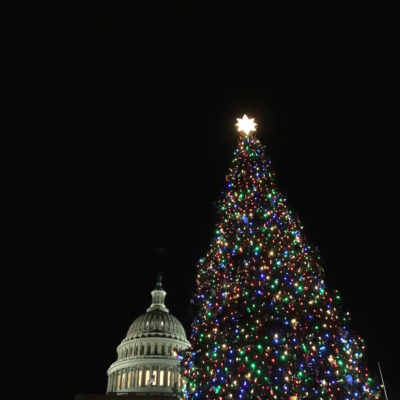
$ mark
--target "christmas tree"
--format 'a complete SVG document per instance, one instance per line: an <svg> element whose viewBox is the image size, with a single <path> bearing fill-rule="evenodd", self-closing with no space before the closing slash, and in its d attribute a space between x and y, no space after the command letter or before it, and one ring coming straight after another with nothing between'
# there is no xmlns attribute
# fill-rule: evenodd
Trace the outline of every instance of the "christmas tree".
<svg viewBox="0 0 400 400"><path fill-rule="evenodd" d="M380 387L372 380L364 362L365 345L363 339L349 330L349 314L341 311L339 293L327 291L318 253L306 240L300 221L288 207L286 199L277 188L270 161L266 158L264 148L255 135L256 123L245 115L237 124L240 135L231 166L226 177L226 188L218 204L218 220L214 236L205 257L200 260L196 268L196 291L193 301L197 313L192 325L191 350L183 359L186 378L186 399L341 399L345 400L381 398Z"/></svg>

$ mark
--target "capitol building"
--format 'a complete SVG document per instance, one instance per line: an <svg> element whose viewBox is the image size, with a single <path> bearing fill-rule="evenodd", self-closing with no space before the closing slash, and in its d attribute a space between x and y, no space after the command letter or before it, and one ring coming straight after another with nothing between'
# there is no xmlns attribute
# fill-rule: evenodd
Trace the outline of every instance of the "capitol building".
<svg viewBox="0 0 400 400"><path fill-rule="evenodd" d="M126 336L117 347L117 359L109 368L107 372L108 379L106 395L77 395L76 400L108 399L122 396L137 399L176 399L175 393L179 392L183 384L183 378L176 352L187 350L189 346L185 331L180 321L170 313L165 304L166 291L162 288L162 278L159 272L155 289L151 293L152 301L146 312L135 319L129 328Z"/></svg>

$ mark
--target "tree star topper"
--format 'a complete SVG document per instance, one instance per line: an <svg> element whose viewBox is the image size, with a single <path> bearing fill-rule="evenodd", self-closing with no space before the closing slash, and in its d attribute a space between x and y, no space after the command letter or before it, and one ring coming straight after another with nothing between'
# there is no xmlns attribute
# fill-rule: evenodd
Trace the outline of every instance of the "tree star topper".
<svg viewBox="0 0 400 400"><path fill-rule="evenodd" d="M254 118L249 119L245 113L242 118L237 118L237 122L236 125L239 132L243 132L245 135L249 135L251 131L252 132L257 130L256 129L257 123L254 122Z"/></svg>

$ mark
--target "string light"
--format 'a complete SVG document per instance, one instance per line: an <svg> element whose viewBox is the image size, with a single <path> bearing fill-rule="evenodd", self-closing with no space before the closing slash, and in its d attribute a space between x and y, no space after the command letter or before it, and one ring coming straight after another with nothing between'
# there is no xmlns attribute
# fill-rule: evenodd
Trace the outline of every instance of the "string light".
<svg viewBox="0 0 400 400"><path fill-rule="evenodd" d="M356 399L369 400L382 398L380 388L371 378L363 358L365 344L361 338L350 333L348 325L349 315L341 311L339 294L327 290L319 255L307 242L301 222L288 207L286 199L277 188L271 163L265 156L262 144L254 135L249 134L257 129L254 120L244 115L236 125L241 133L226 179L226 187L220 199L215 233L206 255L198 263L196 273L196 292L194 297L195 317L192 325L191 350L183 359L186 381L186 399L285 399L298 400L307 398L320 399Z"/></svg>

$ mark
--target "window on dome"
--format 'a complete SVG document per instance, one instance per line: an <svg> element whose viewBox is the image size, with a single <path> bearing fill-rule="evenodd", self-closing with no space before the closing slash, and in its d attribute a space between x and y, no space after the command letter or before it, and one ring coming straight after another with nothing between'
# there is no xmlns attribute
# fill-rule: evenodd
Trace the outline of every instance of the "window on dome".
<svg viewBox="0 0 400 400"><path fill-rule="evenodd" d="M120 373L118 373L117 386L117 390L120 390L121 386L120 385L121 381L121 377Z"/></svg>
<svg viewBox="0 0 400 400"><path fill-rule="evenodd" d="M143 371L140 369L138 373L138 385L136 386L141 387L142 385L142 381Z"/></svg>
<svg viewBox="0 0 400 400"><path fill-rule="evenodd" d="M160 386L164 386L164 370L160 370L159 380L159 384Z"/></svg>
<svg viewBox="0 0 400 400"><path fill-rule="evenodd" d="M145 376L145 384L147 385L148 382L150 378L150 370L148 369L146 369Z"/></svg>
<svg viewBox="0 0 400 400"><path fill-rule="evenodd" d="M125 380L126 376L125 372L122 373L121 384L121 389L124 389L125 387Z"/></svg>
<svg viewBox="0 0 400 400"><path fill-rule="evenodd" d="M165 346L164 343L161 347L161 355L165 355Z"/></svg>
<svg viewBox="0 0 400 400"><path fill-rule="evenodd" d="M128 388L131 387L131 383L132 373L130 370L128 373L128 379L127 386Z"/></svg>
<svg viewBox="0 0 400 400"><path fill-rule="evenodd" d="M171 370L168 370L167 379L167 386L171 386Z"/></svg>
<svg viewBox="0 0 400 400"><path fill-rule="evenodd" d="M159 345L155 344L154 353L155 354L157 355L158 353L158 346Z"/></svg>

